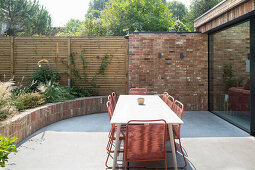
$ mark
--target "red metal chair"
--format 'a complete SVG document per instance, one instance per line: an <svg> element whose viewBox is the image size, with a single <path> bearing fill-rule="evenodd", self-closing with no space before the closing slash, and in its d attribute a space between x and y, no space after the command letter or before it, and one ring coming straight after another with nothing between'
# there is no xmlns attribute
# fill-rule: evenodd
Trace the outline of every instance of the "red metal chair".
<svg viewBox="0 0 255 170"><path fill-rule="evenodd" d="M147 93L147 89L145 88L132 88L129 90L129 94L132 95L146 95Z"/></svg>
<svg viewBox="0 0 255 170"><path fill-rule="evenodd" d="M127 167L127 162L154 161L164 160L165 162L165 169L167 169L166 146L166 135L167 125L165 121L165 120L133 120L128 122L126 130L126 135L124 149L124 169L128 168Z"/></svg>
<svg viewBox="0 0 255 170"><path fill-rule="evenodd" d="M166 103L172 110L174 105L175 100L174 97L173 97L170 95L169 94L166 100Z"/></svg>
<svg viewBox="0 0 255 170"><path fill-rule="evenodd" d="M112 149L112 148L114 140L116 140L115 131L116 133L116 126L113 124L112 123L110 131L108 135L108 141L107 146L106 148L108 153L107 156L106 160L105 165L107 168L113 168L109 166L108 167L108 162L110 154L115 151L113 150ZM106 104L108 110L108 114L110 119L110 121L113 115L113 110L114 112L113 105L111 99L111 95L109 95L108 98L108 100ZM125 138L125 134L126 126L121 126L121 135L123 136L120 136L120 140L124 140ZM118 150L118 152L123 152L123 150ZM122 168L124 167L120 167L118 168Z"/></svg>
<svg viewBox="0 0 255 170"><path fill-rule="evenodd" d="M112 96L111 94L113 103L114 110L115 109L117 102L117 96L115 92L112 92Z"/></svg>
<svg viewBox="0 0 255 170"><path fill-rule="evenodd" d="M175 139L179 140L179 143L182 154L185 164L184 166L180 166L177 168L185 168L187 165L186 158L185 158L181 143L181 137L180 133L181 129L181 125L173 125L174 140L177 140ZM182 120L184 110L184 106L180 101L176 100L175 99L173 106L173 110L178 117ZM176 142L175 145L176 147Z"/></svg>
<svg viewBox="0 0 255 170"><path fill-rule="evenodd" d="M163 95L162 99L166 104L167 102L167 97L169 96L168 92L164 92Z"/></svg>
<svg viewBox="0 0 255 170"><path fill-rule="evenodd" d="M114 108L114 103L113 99L111 95L109 95L108 98L108 102L106 104L108 109L109 106L111 110L112 115L113 114L115 107ZM108 113L109 115L109 110ZM111 121L111 118L110 119Z"/></svg>

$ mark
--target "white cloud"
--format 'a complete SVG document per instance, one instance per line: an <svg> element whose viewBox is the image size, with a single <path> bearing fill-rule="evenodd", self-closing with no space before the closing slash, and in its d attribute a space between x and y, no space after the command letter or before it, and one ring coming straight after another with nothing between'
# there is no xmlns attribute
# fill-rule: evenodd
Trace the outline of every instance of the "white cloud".
<svg viewBox="0 0 255 170"><path fill-rule="evenodd" d="M67 22L69 20L73 18L74 19L78 19L83 20L85 17L86 12L88 8L88 5L90 0L39 0L39 3L45 7L49 12L52 18L52 26L58 27L60 26L64 26Z"/></svg>

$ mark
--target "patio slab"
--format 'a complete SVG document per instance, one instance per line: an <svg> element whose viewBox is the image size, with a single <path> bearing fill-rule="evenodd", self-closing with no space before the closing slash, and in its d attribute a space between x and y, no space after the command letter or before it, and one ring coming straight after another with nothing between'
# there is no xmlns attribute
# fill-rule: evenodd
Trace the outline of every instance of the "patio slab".
<svg viewBox="0 0 255 170"><path fill-rule="evenodd" d="M77 117L57 122L38 131L19 144L18 149L18 153L13 153L9 155L9 161L5 169L26 170L67 170L71 169L80 170L99 170L106 169L104 165L106 157L106 150L107 138L110 127L107 113L89 115ZM251 136L247 133L221 119L209 112L203 111L186 111L183 116L184 124L182 127L182 144L187 156L188 164L187 169L209 170L220 169L236 169L249 170L255 167L254 157L255 149L255 138ZM183 163L179 154L177 154L178 163ZM171 166L171 157L169 154L169 163Z"/></svg>

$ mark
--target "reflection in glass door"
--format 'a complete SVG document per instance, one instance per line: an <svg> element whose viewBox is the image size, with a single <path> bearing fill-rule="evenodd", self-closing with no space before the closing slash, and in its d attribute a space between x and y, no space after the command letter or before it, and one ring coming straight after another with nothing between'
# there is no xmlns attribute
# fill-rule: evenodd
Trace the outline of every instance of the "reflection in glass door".
<svg viewBox="0 0 255 170"><path fill-rule="evenodd" d="M210 34L209 37L209 57L210 55L209 62L209 110L215 113L233 123L248 131L250 130L250 21L234 26L216 33Z"/></svg>

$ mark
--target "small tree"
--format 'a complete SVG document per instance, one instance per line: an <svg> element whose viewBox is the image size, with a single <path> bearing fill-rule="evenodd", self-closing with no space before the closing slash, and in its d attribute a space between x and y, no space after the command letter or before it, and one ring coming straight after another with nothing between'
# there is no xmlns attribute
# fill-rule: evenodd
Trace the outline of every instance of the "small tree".
<svg viewBox="0 0 255 170"><path fill-rule="evenodd" d="M67 23L63 29L63 32L60 32L56 35L59 36L81 36L81 33L84 22L77 19L70 19Z"/></svg>
<svg viewBox="0 0 255 170"><path fill-rule="evenodd" d="M50 34L51 30L51 18L47 10L38 4L38 1L34 0L33 2L26 0L1 0L0 3L0 20L8 25L7 30L5 33L6 35L15 36L21 36L25 35L25 36L37 34L42 35L46 35Z"/></svg>
<svg viewBox="0 0 255 170"><path fill-rule="evenodd" d="M176 20L174 24L170 27L169 31L174 32L184 32L189 31L187 27L186 27L184 23L183 24L180 20Z"/></svg>

